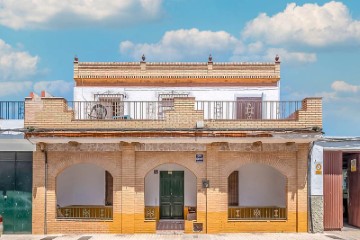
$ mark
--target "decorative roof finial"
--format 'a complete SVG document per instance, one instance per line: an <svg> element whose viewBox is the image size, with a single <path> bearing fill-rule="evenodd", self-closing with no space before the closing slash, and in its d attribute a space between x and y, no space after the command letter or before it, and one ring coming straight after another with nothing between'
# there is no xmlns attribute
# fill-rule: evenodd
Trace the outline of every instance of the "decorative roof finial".
<svg viewBox="0 0 360 240"><path fill-rule="evenodd" d="M275 58L275 62L278 63L279 63L280 58L278 54L276 54Z"/></svg>
<svg viewBox="0 0 360 240"><path fill-rule="evenodd" d="M142 56L142 60L144 63L146 58L144 54Z"/></svg>
<svg viewBox="0 0 360 240"><path fill-rule="evenodd" d="M74 57L74 62L78 62L78 58L76 54Z"/></svg>
<svg viewBox="0 0 360 240"><path fill-rule="evenodd" d="M209 53L208 62L212 62L212 55L210 54Z"/></svg>

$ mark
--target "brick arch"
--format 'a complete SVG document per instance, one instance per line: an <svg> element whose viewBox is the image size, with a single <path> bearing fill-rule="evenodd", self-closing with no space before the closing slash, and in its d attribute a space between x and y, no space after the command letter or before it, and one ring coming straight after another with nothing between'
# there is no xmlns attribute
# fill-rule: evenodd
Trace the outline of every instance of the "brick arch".
<svg viewBox="0 0 360 240"><path fill-rule="evenodd" d="M154 164L143 164L137 168L137 176L143 178L145 178L148 173L155 168L161 165L168 164L176 164L187 169L192 173L194 174L197 179L200 179L202 175L200 168L198 168L196 167L196 163L190 163L186 161L187 162L180 163L178 162L174 159L166 159L160 158L162 159L155 159L157 160L152 163Z"/></svg>
<svg viewBox="0 0 360 240"><path fill-rule="evenodd" d="M144 178L146 178L146 176L150 173L152 172L150 171L158 167L163 165L172 164L177 165L186 169L190 172L198 179L200 178L195 174L195 172L191 170L191 169L187 167L182 164L177 163L173 162L167 162L169 163L165 163L159 164L155 166L150 169L145 173Z"/></svg>
<svg viewBox="0 0 360 240"><path fill-rule="evenodd" d="M287 176L281 171L275 167L269 164L258 163L248 162L244 164L239 165L241 166L240 167L233 169L232 172L231 172L227 175L227 179L233 171L239 170L244 167L248 165L262 165L270 168L281 174L284 178L285 176L286 182L288 177L289 176Z"/></svg>
<svg viewBox="0 0 360 240"><path fill-rule="evenodd" d="M222 171L222 175L227 177L228 178L231 173L235 170L240 168L248 164L261 164L272 167L273 168L278 171L287 178L292 177L294 173L293 173L292 169L281 161L277 160L278 161L268 161L267 157L271 158L271 156L266 156L262 154L260 155L249 154L242 158L241 157L241 161L235 158L223 165Z"/></svg>
<svg viewBox="0 0 360 240"><path fill-rule="evenodd" d="M56 179L59 174L60 174L66 169L74 165L85 163L92 164L102 168L103 169L109 172L112 176L113 177L117 176L117 170L115 166L106 161L100 161L98 160L102 158L100 154L90 154L82 153L78 155L70 154L65 154L58 162L57 160L57 164L52 164L48 174L50 176ZM86 157L82 156L82 155L86 154Z"/></svg>
<svg viewBox="0 0 360 240"><path fill-rule="evenodd" d="M284 201L283 203L287 208L288 206L288 190L289 178L282 172L280 170L269 164L268 164L248 162L242 165L238 168L232 170L237 170L240 172L244 167L252 165L252 166L256 166L256 168L266 168L265 172L271 171L275 173L276 174L276 178L280 177L281 179L281 184L279 185L270 184L278 190L280 189L283 195L280 201ZM234 196L234 191L230 191L229 186L229 176L227 176L226 185L227 193L226 197L227 201L231 201L234 199L230 196ZM238 188L238 205L240 202L240 196L245 195L241 190L241 188ZM245 184L247 185L252 182L247 178L245 180ZM269 178L266 178L266 182L269 183ZM266 202L269 203L268 199L266 198L260 198L263 199L267 199ZM253 173L250 177L254 177ZM280 186L282 186L285 188L280 188ZM246 192L248 190L245 190L245 194ZM241 180L239 179L238 179L239 182ZM255 191L256 193L256 189L255 187ZM254 201L255 199L251 200ZM240 174L239 177L240 178Z"/></svg>

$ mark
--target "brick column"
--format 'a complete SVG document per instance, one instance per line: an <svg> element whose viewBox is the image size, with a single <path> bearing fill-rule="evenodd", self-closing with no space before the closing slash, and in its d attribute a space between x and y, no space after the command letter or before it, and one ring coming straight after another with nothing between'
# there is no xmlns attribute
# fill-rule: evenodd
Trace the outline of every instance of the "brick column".
<svg viewBox="0 0 360 240"><path fill-rule="evenodd" d="M33 180L32 203L32 234L44 234L45 206L45 168L45 164L44 153L40 151L39 146L37 146L36 152L33 152Z"/></svg>
<svg viewBox="0 0 360 240"><path fill-rule="evenodd" d="M299 144L297 154L297 204L297 217L296 228L298 232L308 232L308 204L307 173L308 151L309 147L308 144Z"/></svg>
<svg viewBox="0 0 360 240"><path fill-rule="evenodd" d="M135 179L136 175L135 168L135 145L130 143L121 142L122 156L122 171L121 169L122 189L121 193L122 201L122 222L121 220L122 228L122 233L134 233L135 229Z"/></svg>
<svg viewBox="0 0 360 240"><path fill-rule="evenodd" d="M226 206L224 208L224 201L226 205L226 194L226 193L219 191L222 189L222 185L220 176L219 161L219 156L218 158L220 143L214 143L207 145L207 155L206 170L207 178L209 181L210 186L207 190L207 216L205 220L204 232L206 232L206 222L207 224L207 233L215 233L219 232L223 229L224 213L226 215Z"/></svg>

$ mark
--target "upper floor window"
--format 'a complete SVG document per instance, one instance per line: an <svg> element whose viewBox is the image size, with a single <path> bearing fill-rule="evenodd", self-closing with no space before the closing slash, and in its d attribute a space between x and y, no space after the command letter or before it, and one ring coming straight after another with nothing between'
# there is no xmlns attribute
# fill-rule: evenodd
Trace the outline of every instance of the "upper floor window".
<svg viewBox="0 0 360 240"><path fill-rule="evenodd" d="M95 103L91 110L90 115L91 118L102 119L110 119L114 118L121 117L124 115L124 94L94 94L94 99Z"/></svg>

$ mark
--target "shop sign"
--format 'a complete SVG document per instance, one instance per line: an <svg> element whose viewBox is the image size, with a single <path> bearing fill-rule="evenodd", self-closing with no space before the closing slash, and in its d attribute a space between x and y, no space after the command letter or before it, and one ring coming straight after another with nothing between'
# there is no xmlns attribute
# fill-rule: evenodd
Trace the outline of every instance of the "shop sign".
<svg viewBox="0 0 360 240"><path fill-rule="evenodd" d="M352 159L351 162L351 172L356 172L357 169L355 168L357 167L356 164L356 159Z"/></svg>
<svg viewBox="0 0 360 240"><path fill-rule="evenodd" d="M321 175L322 173L322 164L321 163L317 163L315 167L315 174L317 175Z"/></svg>

